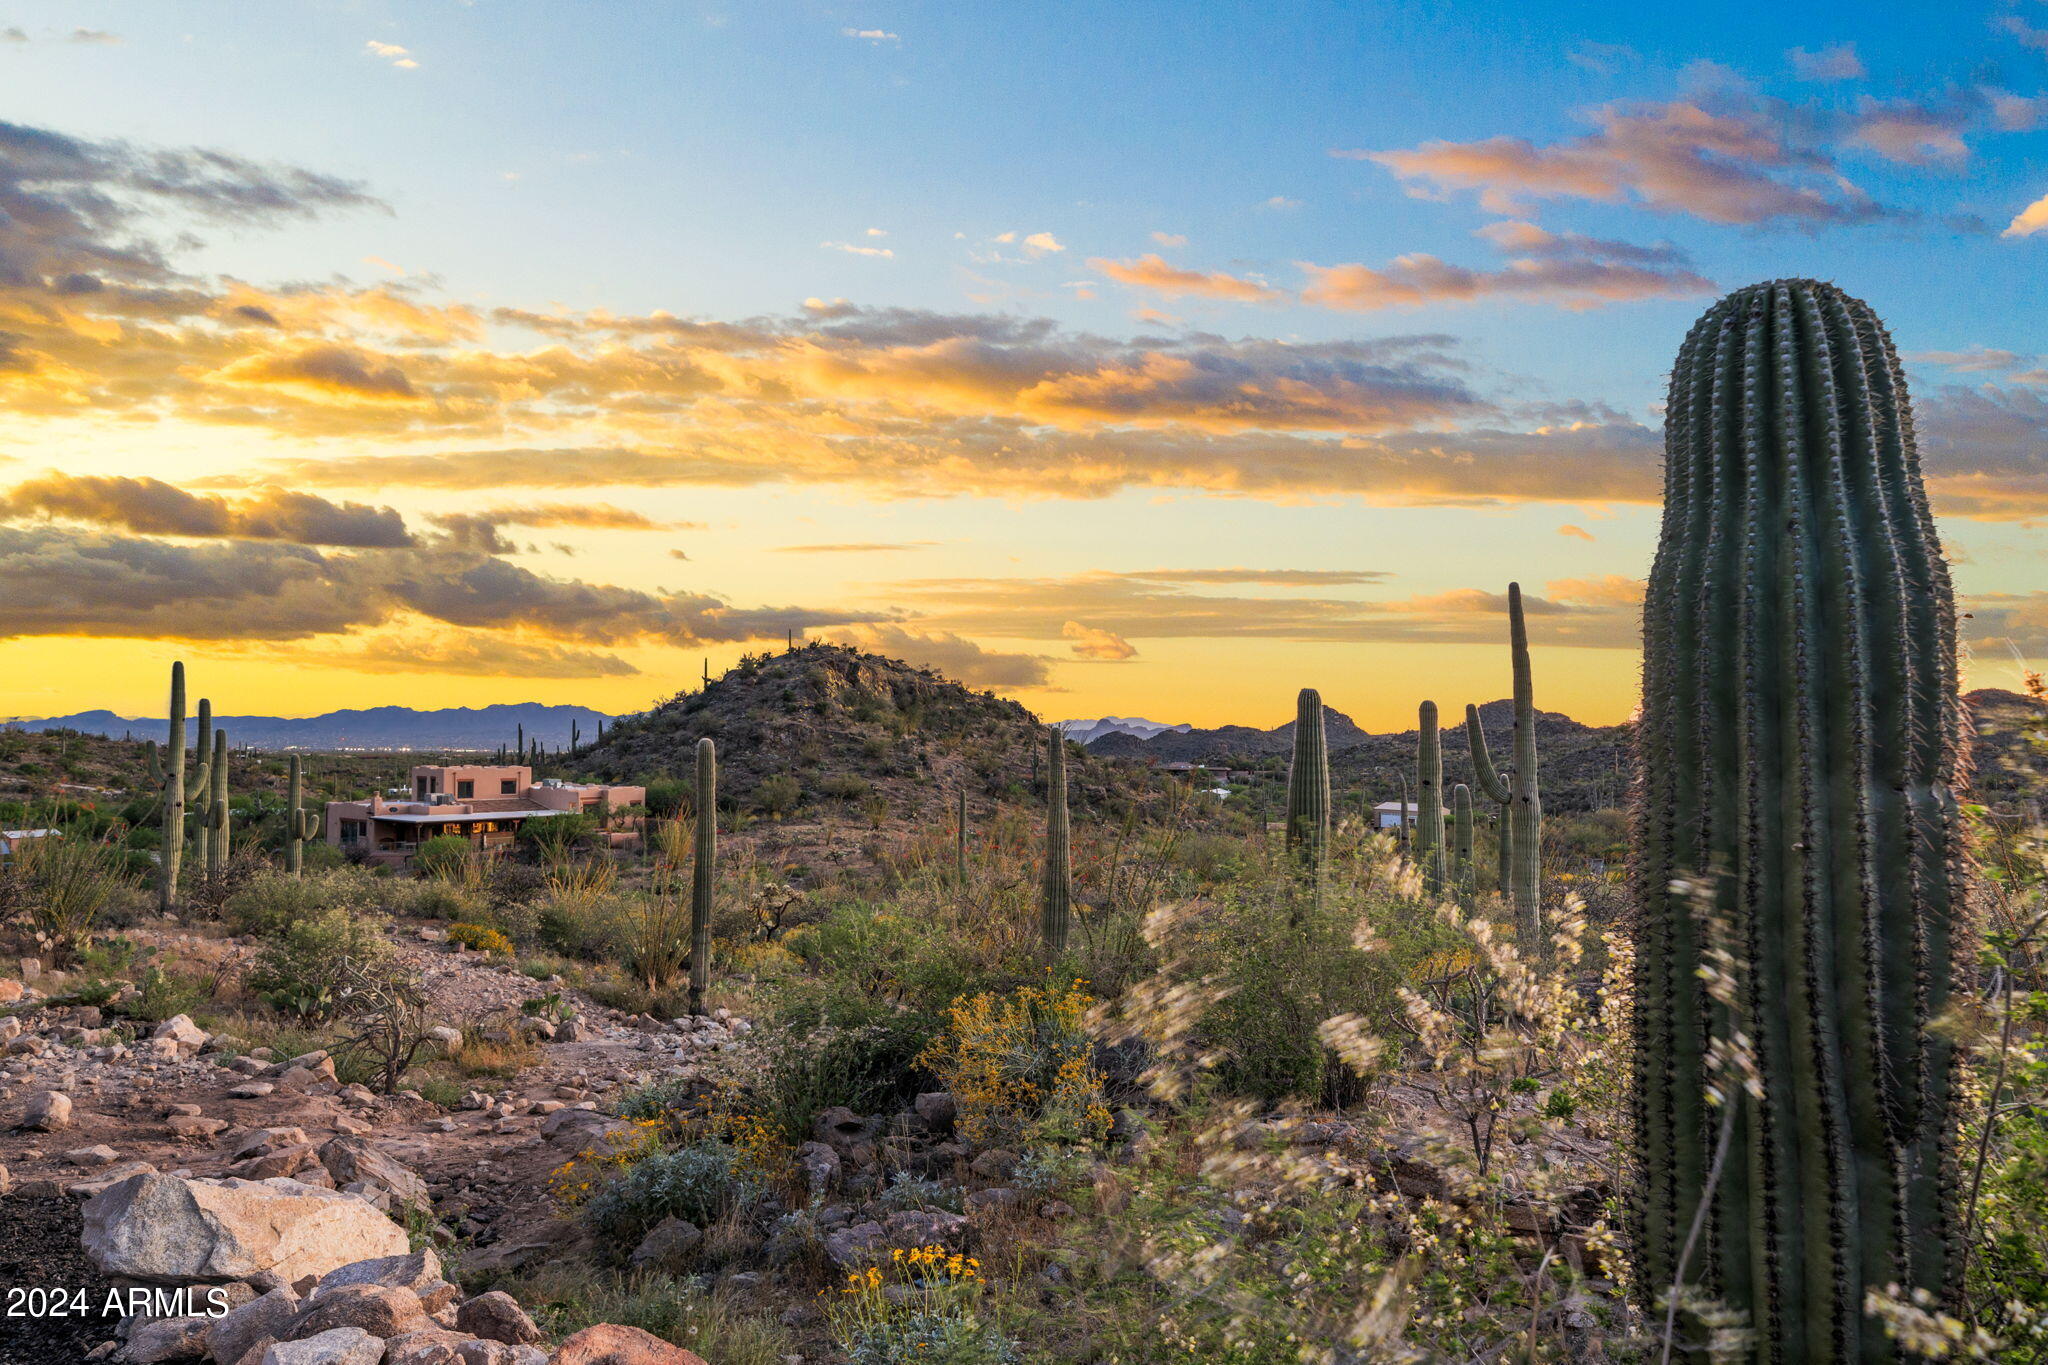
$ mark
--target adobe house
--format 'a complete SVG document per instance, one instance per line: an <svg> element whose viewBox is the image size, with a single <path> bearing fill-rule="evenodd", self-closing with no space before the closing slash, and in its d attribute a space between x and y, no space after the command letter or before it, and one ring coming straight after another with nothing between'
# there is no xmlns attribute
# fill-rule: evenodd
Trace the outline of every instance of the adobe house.
<svg viewBox="0 0 2048 1365"><path fill-rule="evenodd" d="M426 839L454 834L487 851L502 852L513 844L521 822L561 814L586 814L603 818L622 807L643 805L647 794L643 786L582 784L550 779L535 784L530 766L474 765L441 766L425 765L411 769L410 799L396 800L374 793L367 800L327 802L325 810L325 842L375 865L405 867ZM615 845L633 837L634 830L608 829L608 840Z"/></svg>

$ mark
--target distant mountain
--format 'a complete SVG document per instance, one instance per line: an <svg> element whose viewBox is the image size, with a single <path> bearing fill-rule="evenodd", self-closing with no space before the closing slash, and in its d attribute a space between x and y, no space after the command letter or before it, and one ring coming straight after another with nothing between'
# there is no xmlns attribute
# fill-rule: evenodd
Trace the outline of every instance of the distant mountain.
<svg viewBox="0 0 2048 1365"><path fill-rule="evenodd" d="M573 723L585 745L594 740L598 723L612 724L615 718L587 707L522 703L481 707L422 710L398 706L343 710L310 717L220 716L215 719L234 745L263 749L342 750L460 750L487 751L516 746L521 725L528 740L538 739L550 748L568 748ZM103 709L59 717L6 720L0 726L34 732L63 729L115 738L162 739L168 726L164 718L127 718Z"/></svg>
<svg viewBox="0 0 2048 1365"><path fill-rule="evenodd" d="M1085 747L1113 734L1131 735L1141 739L1149 739L1163 732L1188 732L1192 727L1186 723L1170 724L1138 718L1103 717L1099 719L1072 719L1058 722L1066 736Z"/></svg>
<svg viewBox="0 0 2048 1365"><path fill-rule="evenodd" d="M1111 757L1140 758L1163 763L1184 762L1248 765L1264 758L1287 755L1292 749L1294 725L1292 721L1269 731L1233 724L1206 730L1183 725L1145 736L1129 732L1113 732L1083 741L1093 753ZM1326 707L1324 713L1327 742L1332 753L1371 737L1342 712Z"/></svg>

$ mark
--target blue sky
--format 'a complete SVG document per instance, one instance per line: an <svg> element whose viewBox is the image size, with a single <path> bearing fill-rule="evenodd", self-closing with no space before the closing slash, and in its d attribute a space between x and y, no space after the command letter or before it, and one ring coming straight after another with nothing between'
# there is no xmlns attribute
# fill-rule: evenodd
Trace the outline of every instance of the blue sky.
<svg viewBox="0 0 2048 1365"><path fill-rule="evenodd" d="M1458 691L1496 693L1476 614L1508 578L1569 584L1551 672L1575 707L1611 717L1631 704L1623 587L1645 568L1656 509L1643 490L1669 357L1713 292L1781 274L1829 277L1876 305L1911 360L1961 586L1985 598L1985 682L2048 645L2033 519L2048 503L2040 354L2048 232L2000 234L2048 191L2048 3L1741 5L1541 4L430 4L0 5L0 119L134 157L193 147L234 157L243 183L294 167L358 186L359 200L200 214L128 178L119 232L157 242L181 281L335 306L257 356L204 321L175 336L101 318L148 351L156 397L82 399L80 331L40 352L73 397L0 417L20 477L155 478L225 505L284 485L392 508L410 524L512 497L627 505L702 542L684 562L645 530L583 526L559 541L451 547L545 579L791 610L794 624L863 632L1058 709L1137 710L1229 650L1243 614L1302 585L1249 580L1194 608L1185 578L1165 595L1105 596L1090 575L1138 575L1165 565L1387 576L1318 583L1337 629L1307 621L1237 684L1204 681L1183 709L1198 720L1234 716L1305 668L1373 673L1434 659ZM735 654L750 642L686 618L582 633L526 616L449 618L407 603L351 628L393 632L393 657L494 631L507 667L466 674L472 696L637 696L698 653ZM311 675L319 698L452 675L344 668L317 630L293 645L226 633L203 641L266 690ZM37 624L0 647L69 675L181 647L158 623ZM628 379L660 313L753 331L742 367L723 342L691 352L689 392ZM456 476L368 457L485 454L505 448L582 450L592 472ZM856 438L915 473L883 480L783 450ZM361 302L379 289L456 320L445 334L394 336ZM1371 484L1324 477L1328 444L1372 444ZM533 393L503 376L552 345L577 361ZM668 474L622 473L597 452L667 452ZM15 502L46 521L67 503L40 484ZM355 392L313 396L342 349ZM1472 497L1446 492L1447 473L1476 460ZM160 537L125 513L89 530ZM994 583L966 606L937 581ZM766 544L786 529L844 552ZM1384 721L1411 701L1353 704Z"/></svg>

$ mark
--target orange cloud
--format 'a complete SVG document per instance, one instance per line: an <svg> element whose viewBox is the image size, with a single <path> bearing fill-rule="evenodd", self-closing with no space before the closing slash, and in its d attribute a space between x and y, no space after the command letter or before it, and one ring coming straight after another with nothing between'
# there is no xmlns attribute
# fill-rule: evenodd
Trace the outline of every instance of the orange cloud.
<svg viewBox="0 0 2048 1365"><path fill-rule="evenodd" d="M1476 233L1511 256L1504 269L1489 271L1460 267L1428 254L1406 254L1381 270L1354 263L1327 267L1303 263L1312 283L1302 292L1303 301L1334 309L1368 311L1389 307L1472 302L1487 298L1549 302L1577 311L1613 302L1712 294L1718 286L1686 267L1684 255L1670 246L1647 247L1572 233L1555 233L1523 221L1508 221L1487 226Z"/></svg>
<svg viewBox="0 0 2048 1365"><path fill-rule="evenodd" d="M1195 296L1243 302L1265 302L1283 297L1278 290L1222 272L1205 272L1174 267L1156 253L1149 253L1135 260L1123 261L1098 257L1088 259L1089 267L1126 285L1151 291L1166 297Z"/></svg>
<svg viewBox="0 0 2048 1365"><path fill-rule="evenodd" d="M1593 534L1581 527L1574 524L1565 524L1557 528L1557 533L1562 536L1579 539L1589 542L1593 542L1597 540Z"/></svg>
<svg viewBox="0 0 2048 1365"><path fill-rule="evenodd" d="M1114 633L1070 620L1063 623L1061 630L1062 637L1072 642L1071 651L1079 658L1097 661L1122 661L1137 656L1138 650L1125 639Z"/></svg>

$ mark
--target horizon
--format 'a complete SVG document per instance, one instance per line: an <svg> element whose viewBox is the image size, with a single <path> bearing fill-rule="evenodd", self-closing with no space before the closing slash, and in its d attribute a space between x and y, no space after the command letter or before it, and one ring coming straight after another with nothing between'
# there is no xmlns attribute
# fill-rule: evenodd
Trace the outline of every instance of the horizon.
<svg viewBox="0 0 2048 1365"><path fill-rule="evenodd" d="M2048 514L2048 341L2037 335L2048 297L2048 11L2035 0L1750 12L1750 7L1302 5L1277 16L1247 3L956 11L914 3L558 6L490 1L442 7L14 5L0 21L0 509L0 714L159 714L171 659L227 714L297 717L381 706L575 705L629 715L796 632L923 664L1049 717L1172 716L1166 725L1283 724L1304 684L1377 735L1407 730L1423 696L1451 711L1508 691L1506 584L1526 586L1538 706L1595 725L1626 721L1639 697L1638 601L1658 534L1663 382L1685 332L1719 294L1761 278L1829 277L1877 309L1907 362L1928 482L1964 619L1962 687L2015 690L2048 646L2039 518Z"/></svg>

